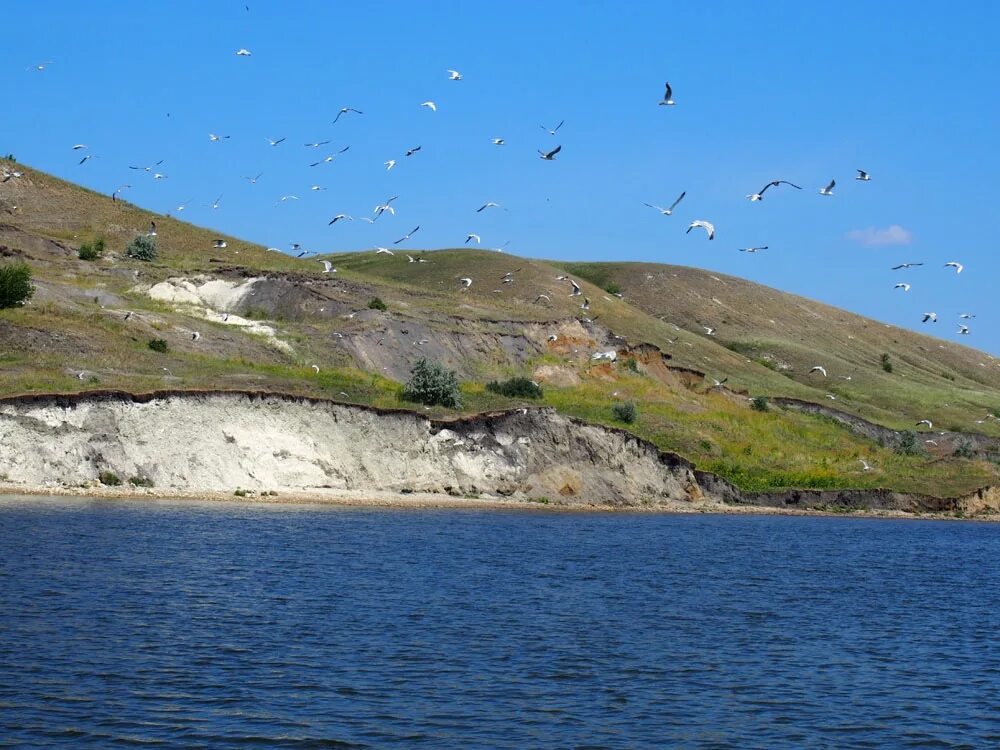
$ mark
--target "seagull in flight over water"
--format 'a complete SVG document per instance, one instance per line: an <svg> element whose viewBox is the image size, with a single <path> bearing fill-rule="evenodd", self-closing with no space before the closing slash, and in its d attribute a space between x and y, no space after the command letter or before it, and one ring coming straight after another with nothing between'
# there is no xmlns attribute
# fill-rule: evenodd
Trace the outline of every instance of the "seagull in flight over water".
<svg viewBox="0 0 1000 750"><path fill-rule="evenodd" d="M554 160L556 155L561 151L561 145L558 145L552 150L548 152L543 152L542 150L538 150L539 155L542 160Z"/></svg>
<svg viewBox="0 0 1000 750"><path fill-rule="evenodd" d="M563 119L556 127L551 129L543 125L540 125L540 128L546 131L550 135L554 136L558 130L562 127L565 121Z"/></svg>
<svg viewBox="0 0 1000 750"><path fill-rule="evenodd" d="M669 216L672 214L673 210L681 201L686 195L686 191L683 191L678 197L667 209L653 204L646 203L642 204L655 209L665 216Z"/></svg>
<svg viewBox="0 0 1000 750"><path fill-rule="evenodd" d="M693 220L685 233L690 233L691 230L697 228L701 228L705 230L709 240L714 240L715 228L713 224L704 220Z"/></svg>
<svg viewBox="0 0 1000 750"><path fill-rule="evenodd" d="M420 226L418 225L403 237L397 240L393 243L394 245L399 244L409 239L415 233L420 229Z"/></svg>
<svg viewBox="0 0 1000 750"><path fill-rule="evenodd" d="M783 184L785 184L800 190L803 188L795 184L785 180L774 180L767 183L761 190L756 193L750 194L745 197L752 202L758 202L762 200L767 189L771 187L777 187Z"/></svg>
<svg viewBox="0 0 1000 750"><path fill-rule="evenodd" d="M943 267L952 267L956 269L956 274L960 274L964 268L963 264L956 262L947 262Z"/></svg>
<svg viewBox="0 0 1000 750"><path fill-rule="evenodd" d="M820 189L820 194L826 196L833 196L833 190L836 184L835 179L831 179L830 183L825 187Z"/></svg>
<svg viewBox="0 0 1000 750"><path fill-rule="evenodd" d="M890 269L893 270L908 269L910 268L925 265L921 262L906 262L893 267Z"/></svg>
<svg viewBox="0 0 1000 750"><path fill-rule="evenodd" d="M339 119L344 115L348 113L355 113L361 115L365 114L361 111L350 107L342 107L339 111L332 124L336 124Z"/></svg>
<svg viewBox="0 0 1000 750"><path fill-rule="evenodd" d="M662 106L665 105L676 105L672 98L672 88L668 81L665 84L665 92L663 98L657 103Z"/></svg>
<svg viewBox="0 0 1000 750"><path fill-rule="evenodd" d="M871 180L870 176L865 170L857 169L858 175L854 178L860 181L869 181Z"/></svg>

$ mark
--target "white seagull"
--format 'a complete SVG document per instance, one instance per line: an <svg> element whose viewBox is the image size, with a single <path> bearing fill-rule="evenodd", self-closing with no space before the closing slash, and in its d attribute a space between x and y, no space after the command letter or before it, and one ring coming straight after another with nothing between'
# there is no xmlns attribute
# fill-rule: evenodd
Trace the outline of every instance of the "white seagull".
<svg viewBox="0 0 1000 750"><path fill-rule="evenodd" d="M786 184L794 188L802 190L803 189L799 186L786 180L772 180L765 185L761 190L755 193L747 195L746 198L753 202L758 202L762 200L765 192L771 187L777 187L782 184Z"/></svg>
<svg viewBox="0 0 1000 750"><path fill-rule="evenodd" d="M913 267L921 266L924 264L921 262L906 262L893 267L890 269L892 270L909 269Z"/></svg>
<svg viewBox="0 0 1000 750"><path fill-rule="evenodd" d="M859 459L859 461L862 465L863 471L870 471L871 469L870 465L863 459Z"/></svg>
<svg viewBox="0 0 1000 750"><path fill-rule="evenodd" d="M646 203L642 204L655 209L665 216L669 216L672 214L673 210L681 201L686 195L686 190L679 195L679 196L669 207L665 208L652 204Z"/></svg>
<svg viewBox="0 0 1000 750"><path fill-rule="evenodd" d="M947 262L943 267L952 267L956 269L956 274L960 274L964 268L963 264L956 262Z"/></svg>
<svg viewBox="0 0 1000 750"><path fill-rule="evenodd" d="M399 244L409 239L415 233L421 228L418 224L414 229L410 230L405 236L395 241L393 244Z"/></svg>
<svg viewBox="0 0 1000 750"><path fill-rule="evenodd" d="M286 140L286 136L278 139L273 139L269 137L266 137L267 142L268 141L269 145L273 147L278 145Z"/></svg>
<svg viewBox="0 0 1000 750"><path fill-rule="evenodd" d="M559 145L552 150L547 152L543 152L542 150L538 150L539 155L542 160L554 160L556 155L561 151L561 145Z"/></svg>
<svg viewBox="0 0 1000 750"><path fill-rule="evenodd" d="M937 323L938 317L935 312L925 312L921 322L925 323L929 321Z"/></svg>
<svg viewBox="0 0 1000 750"><path fill-rule="evenodd" d="M491 139L491 143L494 145L501 146L505 144L505 142L504 138L499 137L495 137Z"/></svg>
<svg viewBox="0 0 1000 750"><path fill-rule="evenodd" d="M665 84L665 92L663 98L657 103L662 106L665 105L675 105L675 103L672 99L672 88L668 81Z"/></svg>
<svg viewBox="0 0 1000 750"><path fill-rule="evenodd" d="M332 225L339 221L344 220L349 221L353 221L353 217L345 214L339 214L334 217L328 222L328 226Z"/></svg>
<svg viewBox="0 0 1000 750"><path fill-rule="evenodd" d="M751 247L743 248L739 248L740 252L752 253L756 253L760 251L760 250L764 250L768 249L768 246L753 246Z"/></svg>
<svg viewBox="0 0 1000 750"><path fill-rule="evenodd" d="M383 254L393 256L394 252L387 248L381 247L377 247L375 254Z"/></svg>
<svg viewBox="0 0 1000 750"><path fill-rule="evenodd" d="M857 169L858 174L854 179L861 181L870 181L870 176L865 170Z"/></svg>
<svg viewBox="0 0 1000 750"><path fill-rule="evenodd" d="M911 285L907 283L896 283L893 288L896 289L903 289L904 292L909 292L911 288Z"/></svg>
<svg viewBox="0 0 1000 750"><path fill-rule="evenodd" d="M363 112L354 108L348 107L342 107L339 111L333 123L335 125L342 115L349 113L355 113L363 116Z"/></svg>
<svg viewBox="0 0 1000 750"><path fill-rule="evenodd" d="M827 370L822 366L815 366L810 369L809 374L816 372L820 372L825 378L827 375Z"/></svg>
<svg viewBox="0 0 1000 750"><path fill-rule="evenodd" d="M689 226L686 233L690 233L691 230L697 228L701 228L705 230L709 240L714 240L715 228L713 224L704 220L694 220Z"/></svg>
<svg viewBox="0 0 1000 750"><path fill-rule="evenodd" d="M211 142L220 142L223 140L228 139L231 137L228 135L221 136L213 133L209 133L209 138Z"/></svg>
<svg viewBox="0 0 1000 750"><path fill-rule="evenodd" d="M386 171L390 171L396 164L396 160L391 159L383 163L386 168Z"/></svg>
<svg viewBox="0 0 1000 750"><path fill-rule="evenodd" d="M559 129L564 125L564 119L554 128L550 129L543 125L539 126L544 130L550 135L554 136Z"/></svg>
<svg viewBox="0 0 1000 750"><path fill-rule="evenodd" d="M438 111L435 102L431 101L427 101L420 104L421 107L425 107L429 109L434 112Z"/></svg>
<svg viewBox="0 0 1000 750"><path fill-rule="evenodd" d="M472 278L466 277L462 277L464 278L459 279L460 283L462 284L463 288L467 289L471 286L472 282Z"/></svg>
<svg viewBox="0 0 1000 750"><path fill-rule="evenodd" d="M252 55L251 51L245 48L241 48L235 52L236 56L247 57Z"/></svg>
<svg viewBox="0 0 1000 750"><path fill-rule="evenodd" d="M471 233L466 236L465 244L468 244L470 241L475 240L476 244L481 244L481 239L479 235Z"/></svg>
<svg viewBox="0 0 1000 750"><path fill-rule="evenodd" d="M926 419L922 419L916 423L916 426L925 425L930 429L933 429L933 424L930 420Z"/></svg>
<svg viewBox="0 0 1000 750"><path fill-rule="evenodd" d="M831 179L830 183L825 187L820 189L819 194L826 196L833 196L833 190L836 184L835 179Z"/></svg>
<svg viewBox="0 0 1000 750"><path fill-rule="evenodd" d="M336 271L331 262L326 260L319 261L323 264L324 269L323 273L335 273Z"/></svg>
<svg viewBox="0 0 1000 750"><path fill-rule="evenodd" d="M959 329L957 333L963 335L968 335L969 333L969 327L963 324L959 324Z"/></svg>
<svg viewBox="0 0 1000 750"><path fill-rule="evenodd" d="M480 208L476 209L476 212L481 212L488 208L500 207L500 204L490 201L481 206Z"/></svg>
<svg viewBox="0 0 1000 750"><path fill-rule="evenodd" d="M449 69L447 72L449 75L449 80L456 81L462 80L462 74L458 71Z"/></svg>
<svg viewBox="0 0 1000 750"><path fill-rule="evenodd" d="M223 249L227 248L227 241L223 239L214 239L213 242L213 248L218 249Z"/></svg>

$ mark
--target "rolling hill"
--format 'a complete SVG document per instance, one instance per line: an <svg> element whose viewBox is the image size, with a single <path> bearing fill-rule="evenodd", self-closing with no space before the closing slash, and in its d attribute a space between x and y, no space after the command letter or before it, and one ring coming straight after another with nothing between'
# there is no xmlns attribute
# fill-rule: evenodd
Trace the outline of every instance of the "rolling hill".
<svg viewBox="0 0 1000 750"><path fill-rule="evenodd" d="M27 306L0 311L0 390L4 395L114 388L134 392L162 389L259 389L399 408L399 385L421 357L444 364L462 375L465 412L522 405L484 389L488 380L523 374L544 384L544 403L577 418L618 426L610 407L627 399L639 404L639 419L627 429L748 489L870 487L952 494L996 483L1000 471L995 460L1000 421L986 416L1000 408L1000 363L982 352L917 334L743 280L690 268L640 263L557 263L474 250L366 252L324 256L337 270L326 274L316 257L298 259L100 195L19 165L22 176L0 184L0 263L23 261L31 266L37 291ZM125 257L125 244L146 231L154 221L159 258L146 263ZM107 251L96 261L79 260L79 246L102 237ZM593 353L615 350L615 362L594 362ZM153 338L166 341L166 353L148 347ZM777 405L814 405L809 413ZM934 422L933 430L915 425L922 418ZM829 374L809 373L818 364ZM572 296L570 278L581 288ZM458 280L473 278L468 290Z"/></svg>

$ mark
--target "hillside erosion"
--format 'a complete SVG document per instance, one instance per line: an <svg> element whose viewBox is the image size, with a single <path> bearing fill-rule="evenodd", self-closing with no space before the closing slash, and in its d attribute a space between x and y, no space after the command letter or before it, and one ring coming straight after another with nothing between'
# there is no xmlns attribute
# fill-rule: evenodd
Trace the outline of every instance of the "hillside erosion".
<svg viewBox="0 0 1000 750"><path fill-rule="evenodd" d="M102 391L68 396L38 395L0 399L0 480L27 488L98 486L102 475L167 491L233 491L238 488L280 491L331 490L446 493L452 495L544 500L554 504L635 508L706 502L797 508L872 508L917 511L987 511L1000 509L1000 495L989 488L961 498L939 498L877 490L801 491L750 494L625 431L587 424L543 408L488 413L452 420L431 420L415 412L348 405L331 401L267 393L224 391L163 391L145 394Z"/></svg>

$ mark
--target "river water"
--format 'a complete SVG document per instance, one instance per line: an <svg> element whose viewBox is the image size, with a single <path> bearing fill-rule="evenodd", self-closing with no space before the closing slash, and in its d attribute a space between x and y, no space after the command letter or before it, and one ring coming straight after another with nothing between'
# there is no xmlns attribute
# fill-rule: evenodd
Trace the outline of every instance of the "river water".
<svg viewBox="0 0 1000 750"><path fill-rule="evenodd" d="M0 746L571 748L1000 748L1000 524L783 516L627 515L484 511L403 511L239 504L6 498L0 500Z"/></svg>

